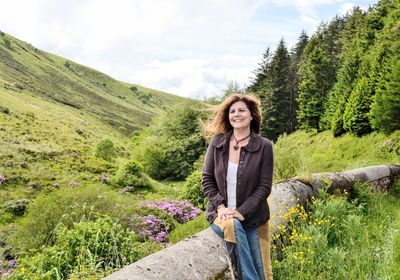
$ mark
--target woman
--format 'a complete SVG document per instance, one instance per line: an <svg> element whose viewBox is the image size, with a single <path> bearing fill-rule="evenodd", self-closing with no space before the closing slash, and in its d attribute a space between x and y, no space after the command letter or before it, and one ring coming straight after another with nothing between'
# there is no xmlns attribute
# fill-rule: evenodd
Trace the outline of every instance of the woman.
<svg viewBox="0 0 400 280"><path fill-rule="evenodd" d="M227 98L217 109L214 119L206 130L214 135L208 148L203 168L202 179L203 192L209 200L206 216L215 232L224 238L233 267L237 278L254 280L261 279L272 279L272 271L270 263L270 246L268 221L270 217L267 199L271 191L273 171L273 152L271 142L259 135L261 119L260 108L260 103L254 96L235 94Z"/></svg>

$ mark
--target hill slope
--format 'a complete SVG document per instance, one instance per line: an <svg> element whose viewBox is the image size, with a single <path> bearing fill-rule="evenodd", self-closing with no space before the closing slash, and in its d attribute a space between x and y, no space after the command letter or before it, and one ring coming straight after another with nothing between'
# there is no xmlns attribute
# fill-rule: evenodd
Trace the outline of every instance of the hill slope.
<svg viewBox="0 0 400 280"><path fill-rule="evenodd" d="M0 92L17 93L24 92L56 103L60 103L92 115L124 133L129 134L147 124L153 116L159 114L167 107L175 103L188 102L188 99L144 88L137 85L132 85L118 81L102 73L52 54L47 53L2 32L0 38ZM15 82L22 86L23 90L16 88ZM6 101L2 98L2 104Z"/></svg>
<svg viewBox="0 0 400 280"><path fill-rule="evenodd" d="M0 32L0 173L6 180L0 186L0 224L8 222L1 206L7 201L15 199L31 198L44 191L53 189L53 184L66 187L71 182L77 182L82 186L98 182L100 174L114 172L121 162L130 158L128 147L131 134L147 125L153 117L164 113L166 109L178 103L192 103L196 101L121 82L94 70L37 49L31 45ZM94 151L97 143L104 138L109 138L115 145L118 157L114 162L108 163L94 157Z"/></svg>

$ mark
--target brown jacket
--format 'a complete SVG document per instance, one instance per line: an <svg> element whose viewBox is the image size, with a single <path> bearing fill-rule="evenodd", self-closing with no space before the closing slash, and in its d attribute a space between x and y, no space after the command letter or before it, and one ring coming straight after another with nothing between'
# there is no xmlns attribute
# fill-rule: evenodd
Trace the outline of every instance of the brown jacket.
<svg viewBox="0 0 400 280"><path fill-rule="evenodd" d="M237 183L236 200L237 210L242 214L245 219L243 222L246 226L255 227L266 223L270 217L269 208L267 202L267 198L271 192L273 172L273 151L271 142L252 131L248 144L240 149L240 155L237 174ZM202 179L203 192L209 200L206 215L207 220L212 223L217 216L217 207L221 204L227 205L227 187L226 180L229 155L229 142L233 131L230 132L218 135L213 138L208 148L203 168Z"/></svg>

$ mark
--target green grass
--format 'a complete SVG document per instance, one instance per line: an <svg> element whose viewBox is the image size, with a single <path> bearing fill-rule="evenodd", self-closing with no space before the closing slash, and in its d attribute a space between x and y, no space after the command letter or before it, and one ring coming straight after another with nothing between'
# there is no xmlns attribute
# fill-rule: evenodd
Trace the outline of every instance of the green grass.
<svg viewBox="0 0 400 280"><path fill-rule="evenodd" d="M209 227L209 224L205 217L204 211L201 215L194 219L184 224L179 224L169 235L169 242L174 243L176 243L197 233Z"/></svg>
<svg viewBox="0 0 400 280"><path fill-rule="evenodd" d="M275 169L274 177L276 181L291 178L298 175L307 175L311 173L326 172L335 172L375 165L400 162L400 130L389 135L385 135L381 133L374 132L363 137L358 137L347 134L337 138L333 137L330 131L319 133L298 131L288 136L280 137L274 146L275 160Z"/></svg>
<svg viewBox="0 0 400 280"><path fill-rule="evenodd" d="M120 165L131 157L130 150L131 135L149 124L153 117L163 114L167 108L178 103L191 103L195 101L158 91L118 81L100 72L49 53L39 50L31 45L6 34L0 37L0 175L6 176L6 183L0 186L0 228L18 218L6 213L3 204L9 200L25 198L33 199L41 193L52 192L54 183L59 184L61 188L67 187L70 182L77 182L83 187L99 183L99 176L103 173L114 174ZM103 138L108 138L113 142L117 150L117 157L112 163L94 157L95 145ZM20 168L22 162L28 162L28 168ZM14 81L23 86L22 90L14 86ZM10 44L8 48L4 43L6 39ZM32 185L38 186L32 189Z"/></svg>
<svg viewBox="0 0 400 280"><path fill-rule="evenodd" d="M379 193L370 194L367 190L367 186L357 185L363 195L350 201L346 195L338 196L326 196L313 203L308 219L298 219L293 225L292 231L285 238L280 237L278 244L283 244L283 248L275 254L273 261L274 279L281 279L398 279L400 262L398 247L399 242L400 204L399 197L391 195Z"/></svg>

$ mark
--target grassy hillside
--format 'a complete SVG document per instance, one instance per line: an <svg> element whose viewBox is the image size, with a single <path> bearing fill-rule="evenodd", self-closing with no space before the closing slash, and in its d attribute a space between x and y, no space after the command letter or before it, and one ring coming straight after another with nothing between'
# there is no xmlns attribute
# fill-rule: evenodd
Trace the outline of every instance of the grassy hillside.
<svg viewBox="0 0 400 280"><path fill-rule="evenodd" d="M188 99L121 82L97 71L49 53L39 50L31 45L1 32L0 41L0 92L32 94L38 97L74 108L79 109L81 113L90 114L116 129L127 135L147 124L153 116L159 114L166 108L175 103L188 102ZM23 90L16 88L15 82L22 86ZM3 106L6 101L2 95L1 101Z"/></svg>
<svg viewBox="0 0 400 280"><path fill-rule="evenodd" d="M288 136L280 137L275 145L274 149L276 162L275 167L275 180L279 180L293 177L299 175L306 175L311 173L324 172L332 172L341 171L374 165L389 163L395 163L400 164L400 131L396 131L389 135L374 132L362 137L357 137L350 134L345 134L339 137L333 137L331 132L327 131L320 133L312 132L298 131Z"/></svg>
<svg viewBox="0 0 400 280"><path fill-rule="evenodd" d="M99 178L102 173L114 173L120 164L130 158L128 148L130 136L136 131L146 126L154 116L162 115L166 109L178 103L192 103L196 101L118 81L97 71L45 52L1 32L0 37L0 174L7 179L0 187L0 205L10 200L36 197L40 193L52 190L55 183L62 187L76 181L82 186L99 182ZM110 163L94 157L94 151L97 143L104 138L108 138L116 145L117 155L116 161ZM14 217L8 214L0 207L0 225L11 221Z"/></svg>

